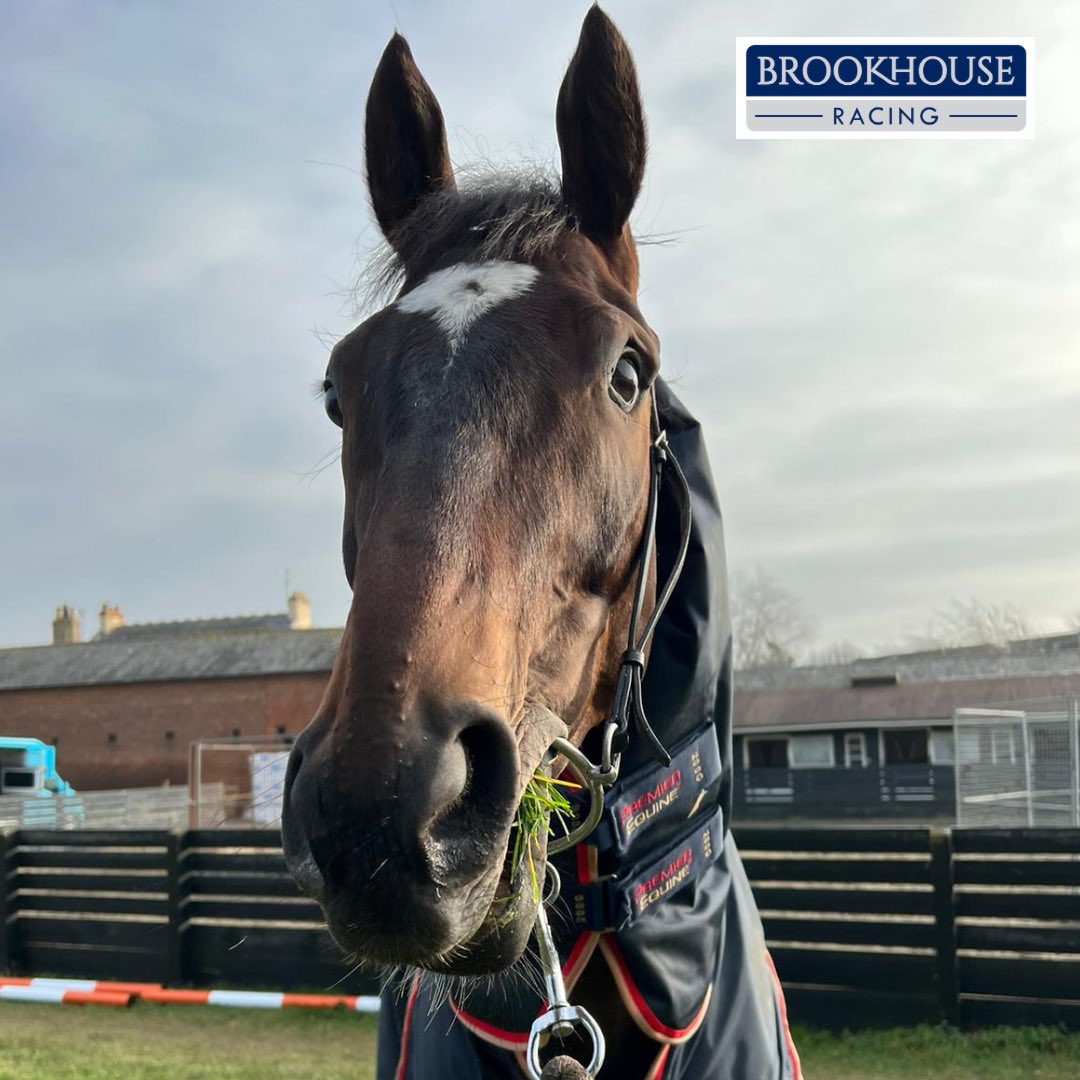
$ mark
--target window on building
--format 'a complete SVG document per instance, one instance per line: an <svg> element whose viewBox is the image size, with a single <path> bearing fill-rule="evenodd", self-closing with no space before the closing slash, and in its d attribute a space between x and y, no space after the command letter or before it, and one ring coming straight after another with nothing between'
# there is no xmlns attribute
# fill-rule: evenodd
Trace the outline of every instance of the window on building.
<svg viewBox="0 0 1080 1080"><path fill-rule="evenodd" d="M959 731L955 748L958 762L966 764L978 763L983 760L983 752L982 747L984 732L967 729Z"/></svg>
<svg viewBox="0 0 1080 1080"><path fill-rule="evenodd" d="M116 733L111 732L107 734L107 745L112 746L116 745L118 741L118 738Z"/></svg>
<svg viewBox="0 0 1080 1080"><path fill-rule="evenodd" d="M871 688L897 685L898 681L896 673L892 673L880 674L873 674L852 676L850 685L854 688Z"/></svg>
<svg viewBox="0 0 1080 1080"><path fill-rule="evenodd" d="M1013 729L997 727L991 730L990 747L992 764L1012 764L1017 762L1017 740Z"/></svg>
<svg viewBox="0 0 1080 1080"><path fill-rule="evenodd" d="M242 733L240 728L236 727L237 728L233 728L231 733L232 737L236 738L240 737Z"/></svg>
<svg viewBox="0 0 1080 1080"><path fill-rule="evenodd" d="M961 730L955 745L955 759L964 764L1017 764L1023 761L1022 733L1010 727L997 726L976 730ZM934 756L935 764L946 763ZM932 753L936 754L932 746Z"/></svg>
<svg viewBox="0 0 1080 1080"><path fill-rule="evenodd" d="M953 731L945 729L935 729L930 731L929 756L931 763L938 765L950 765L956 763L956 752L954 735Z"/></svg>
<svg viewBox="0 0 1080 1080"><path fill-rule="evenodd" d="M821 768L834 766L834 739L831 733L824 734L806 734L793 736L790 740L789 752L791 768Z"/></svg>
<svg viewBox="0 0 1080 1080"><path fill-rule="evenodd" d="M50 740L51 745L55 747L60 745L60 740L58 735L53 735Z"/></svg>
<svg viewBox="0 0 1080 1080"><path fill-rule="evenodd" d="M288 734L287 727L283 725L278 725L276 729L277 735L282 736Z"/></svg>
<svg viewBox="0 0 1080 1080"><path fill-rule="evenodd" d="M885 765L929 764L928 729L885 730L882 735L883 761Z"/></svg>
<svg viewBox="0 0 1080 1080"><path fill-rule="evenodd" d="M1068 727L1055 723L1048 725L1034 725L1029 728L1030 752L1033 762L1058 762L1068 758L1071 739Z"/></svg>
<svg viewBox="0 0 1080 1080"><path fill-rule="evenodd" d="M171 730L166 730L164 733L165 742L170 743L174 742L175 738L175 732Z"/></svg>
<svg viewBox="0 0 1080 1080"><path fill-rule="evenodd" d="M745 743L746 749L746 762L748 768L788 768L788 738L748 738Z"/></svg>
<svg viewBox="0 0 1080 1080"><path fill-rule="evenodd" d="M865 734L861 732L844 734L844 760L846 768L861 768L869 765Z"/></svg>

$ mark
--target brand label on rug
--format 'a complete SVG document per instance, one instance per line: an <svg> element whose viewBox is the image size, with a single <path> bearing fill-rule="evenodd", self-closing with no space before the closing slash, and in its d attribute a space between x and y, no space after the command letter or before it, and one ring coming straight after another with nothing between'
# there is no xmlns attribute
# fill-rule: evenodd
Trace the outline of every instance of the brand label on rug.
<svg viewBox="0 0 1080 1080"><path fill-rule="evenodd" d="M714 730L708 727L698 738L675 753L670 767L656 766L620 785L621 790L609 805L608 816L612 824L612 835L604 846L613 846L619 851L640 850L642 845L651 846L655 837L666 835L665 826L678 830L701 809L707 792L717 784L722 773L719 752Z"/></svg>
<svg viewBox="0 0 1080 1080"><path fill-rule="evenodd" d="M676 769L670 774L661 780L652 788L621 807L619 813L619 823L626 838L630 837L634 831L668 808L678 799L682 784L682 770Z"/></svg>
<svg viewBox="0 0 1080 1080"><path fill-rule="evenodd" d="M698 878L712 862L714 857L714 832L719 828L719 815L694 832L668 856L641 872L639 877L630 884L629 890L634 914L638 917L649 908Z"/></svg>
<svg viewBox="0 0 1080 1080"><path fill-rule="evenodd" d="M1033 70L1034 38L742 38L736 38L736 137L742 139L841 138L1031 138L1034 134Z"/></svg>

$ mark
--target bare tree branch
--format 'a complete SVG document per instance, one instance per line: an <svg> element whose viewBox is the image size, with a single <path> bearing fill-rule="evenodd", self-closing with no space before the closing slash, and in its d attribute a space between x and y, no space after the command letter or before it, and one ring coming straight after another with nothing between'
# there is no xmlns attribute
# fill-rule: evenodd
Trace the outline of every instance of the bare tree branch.
<svg viewBox="0 0 1080 1080"><path fill-rule="evenodd" d="M788 667L795 664L799 653L814 636L814 624L807 615L799 598L781 585L760 566L751 571L739 571L730 575L731 612L734 640L734 660L736 669L775 667Z"/></svg>
<svg viewBox="0 0 1080 1080"><path fill-rule="evenodd" d="M810 651L806 659L807 663L813 665L841 665L848 664L867 655L866 650L848 641L840 641L816 648Z"/></svg>
<svg viewBox="0 0 1080 1080"><path fill-rule="evenodd" d="M935 611L931 622L923 632L912 636L910 642L912 647L921 649L958 647L983 644L1004 645L1011 641L1033 636L1033 629L1026 615L1013 604L995 604L972 597L967 601L952 599L946 608Z"/></svg>

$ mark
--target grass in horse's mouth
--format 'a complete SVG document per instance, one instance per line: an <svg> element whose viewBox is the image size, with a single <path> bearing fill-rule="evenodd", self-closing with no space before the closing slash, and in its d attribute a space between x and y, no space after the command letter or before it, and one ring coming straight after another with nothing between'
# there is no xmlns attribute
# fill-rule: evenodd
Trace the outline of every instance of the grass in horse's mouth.
<svg viewBox="0 0 1080 1080"><path fill-rule="evenodd" d="M574 782L553 778L538 771L527 786L521 800L513 828L513 838L509 862L509 880L513 884L521 873L528 872L534 901L539 902L541 895L541 883L536 867L536 860L541 854L541 836L555 833L555 823L568 835L573 817L573 808L565 792L569 790L580 790L581 785Z"/></svg>

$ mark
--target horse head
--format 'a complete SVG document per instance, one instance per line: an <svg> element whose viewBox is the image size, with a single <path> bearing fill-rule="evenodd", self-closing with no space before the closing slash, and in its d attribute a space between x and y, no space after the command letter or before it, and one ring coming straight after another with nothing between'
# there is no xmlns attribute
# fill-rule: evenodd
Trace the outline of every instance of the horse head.
<svg viewBox="0 0 1080 1080"><path fill-rule="evenodd" d="M579 743L609 710L627 633L649 492L652 392L658 369L658 340L637 306L638 262L628 222L644 174L645 129L633 60L614 24L595 6L587 17L556 102L562 178L531 174L487 179L457 188L440 107L401 36L392 37L375 72L366 108L366 180L397 283L396 298L341 340L333 350L324 382L326 411L341 428L345 498L342 559L353 600L325 696L292 750L282 832L292 873L322 905L334 937L354 957L455 973L500 971L521 955L537 907L527 875L510 873L515 820L523 793L556 737Z"/></svg>

